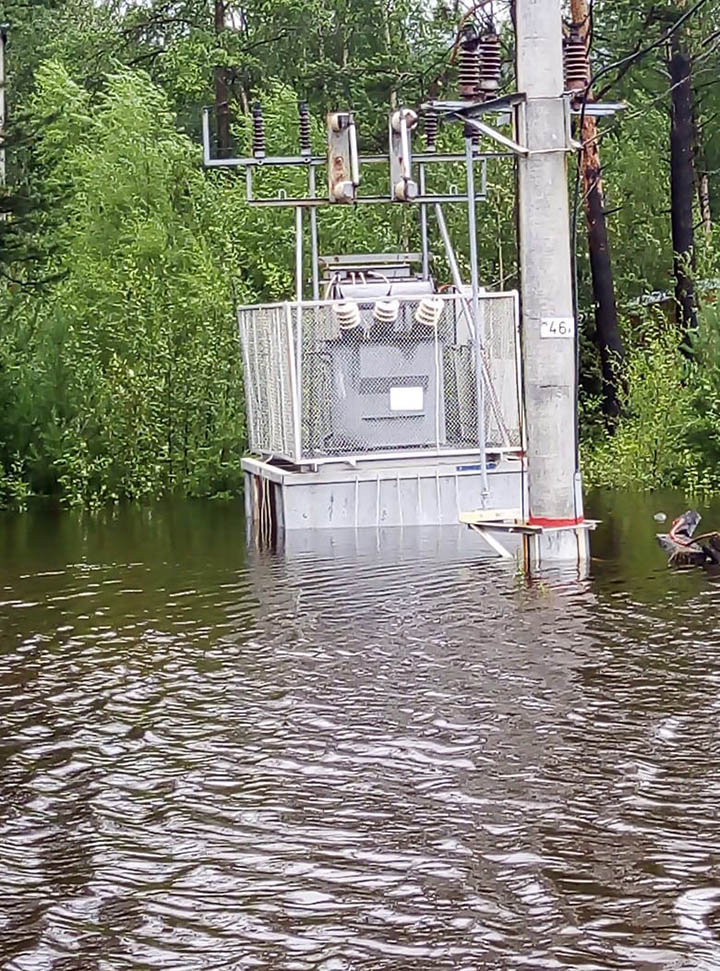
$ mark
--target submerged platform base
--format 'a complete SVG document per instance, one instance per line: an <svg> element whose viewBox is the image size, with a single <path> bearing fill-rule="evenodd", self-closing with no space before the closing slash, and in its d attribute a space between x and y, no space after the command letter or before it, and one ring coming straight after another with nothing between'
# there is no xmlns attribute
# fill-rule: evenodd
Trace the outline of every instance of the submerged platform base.
<svg viewBox="0 0 720 971"><path fill-rule="evenodd" d="M590 554L588 534L597 527L599 521L587 519L567 526L547 526L526 522L519 510L500 511L496 514L487 510L477 510L461 514L460 521L477 534L502 558L512 558L513 554L504 545L504 535L519 534L523 537L523 557L526 568L531 572L539 569L549 562L564 561L575 562L582 570L587 566Z"/></svg>
<svg viewBox="0 0 720 971"><path fill-rule="evenodd" d="M349 462L320 465L314 470L296 469L249 457L244 459L246 510L248 518L274 530L450 525L459 523L462 510L473 508L505 510L522 506L522 460L517 456L499 455L492 459L488 456L487 474L488 494L484 498L481 456L460 456L365 461L355 467Z"/></svg>

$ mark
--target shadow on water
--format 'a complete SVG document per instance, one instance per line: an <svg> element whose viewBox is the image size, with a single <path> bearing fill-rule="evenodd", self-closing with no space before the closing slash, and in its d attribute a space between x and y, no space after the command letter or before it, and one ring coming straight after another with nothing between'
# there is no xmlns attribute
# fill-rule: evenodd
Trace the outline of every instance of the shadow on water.
<svg viewBox="0 0 720 971"><path fill-rule="evenodd" d="M39 512L0 521L0 968L25 969L388 969L707 969L720 967L720 766L714 743L720 721L716 580L701 571L671 572L654 539L657 510L672 518L686 506L679 496L597 496L590 512L604 521L593 539L592 576L585 582L565 570L528 583L516 569L485 557L475 536L454 528L294 537L275 551L248 548L240 504L182 503L89 516ZM720 523L718 505L702 512L709 527Z"/></svg>

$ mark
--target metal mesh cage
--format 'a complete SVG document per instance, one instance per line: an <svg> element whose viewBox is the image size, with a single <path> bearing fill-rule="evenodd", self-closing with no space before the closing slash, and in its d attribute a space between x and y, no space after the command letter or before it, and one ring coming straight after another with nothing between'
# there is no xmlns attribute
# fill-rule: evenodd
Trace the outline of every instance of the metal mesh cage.
<svg viewBox="0 0 720 971"><path fill-rule="evenodd" d="M238 314L246 371L246 389L250 446L256 452L283 456L295 462L339 455L363 455L422 450L465 452L480 448L515 449L521 445L517 340L517 297L512 293L481 296L478 323L482 349L482 392L479 396L476 365L478 351L469 299L456 295L430 295L417 299L381 298L370 301L321 302L242 308Z"/></svg>
<svg viewBox="0 0 720 971"><path fill-rule="evenodd" d="M240 308L238 318L245 370L245 392L250 448L256 452L298 459L296 444L297 414L294 331L290 304Z"/></svg>

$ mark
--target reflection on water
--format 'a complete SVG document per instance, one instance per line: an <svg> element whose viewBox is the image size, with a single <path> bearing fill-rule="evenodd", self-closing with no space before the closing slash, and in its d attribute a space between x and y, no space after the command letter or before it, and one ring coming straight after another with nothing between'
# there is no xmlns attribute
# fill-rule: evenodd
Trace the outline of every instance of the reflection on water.
<svg viewBox="0 0 720 971"><path fill-rule="evenodd" d="M592 512L606 520L593 539L593 577L585 583L560 575L529 585L510 566L486 558L473 535L455 529L338 535L272 552L248 551L238 506L180 505L93 518L38 513L0 521L0 966L11 971L30 969L383 969L717 969L720 965L720 668L716 579L699 570L672 573L654 542L654 512L681 512L683 500L669 495L648 500L597 496Z"/></svg>

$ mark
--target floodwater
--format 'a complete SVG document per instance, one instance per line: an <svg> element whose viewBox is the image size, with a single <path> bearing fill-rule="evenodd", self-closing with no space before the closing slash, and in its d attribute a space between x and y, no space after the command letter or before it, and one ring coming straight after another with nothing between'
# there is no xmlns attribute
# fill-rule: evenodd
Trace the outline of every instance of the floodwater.
<svg viewBox="0 0 720 971"><path fill-rule="evenodd" d="M720 579L701 570L672 572L654 541L656 511L674 516L686 507L681 496L597 497L591 510L605 521L594 536L592 576L553 575L529 585L511 566L483 557L479 539L458 530L345 534L272 552L248 549L239 505L184 504L90 516L42 512L0 519L0 966L4 971L92 969L270 969L274 971L586 969L701 971L720 968ZM720 525L720 505L704 512L703 526Z"/></svg>

